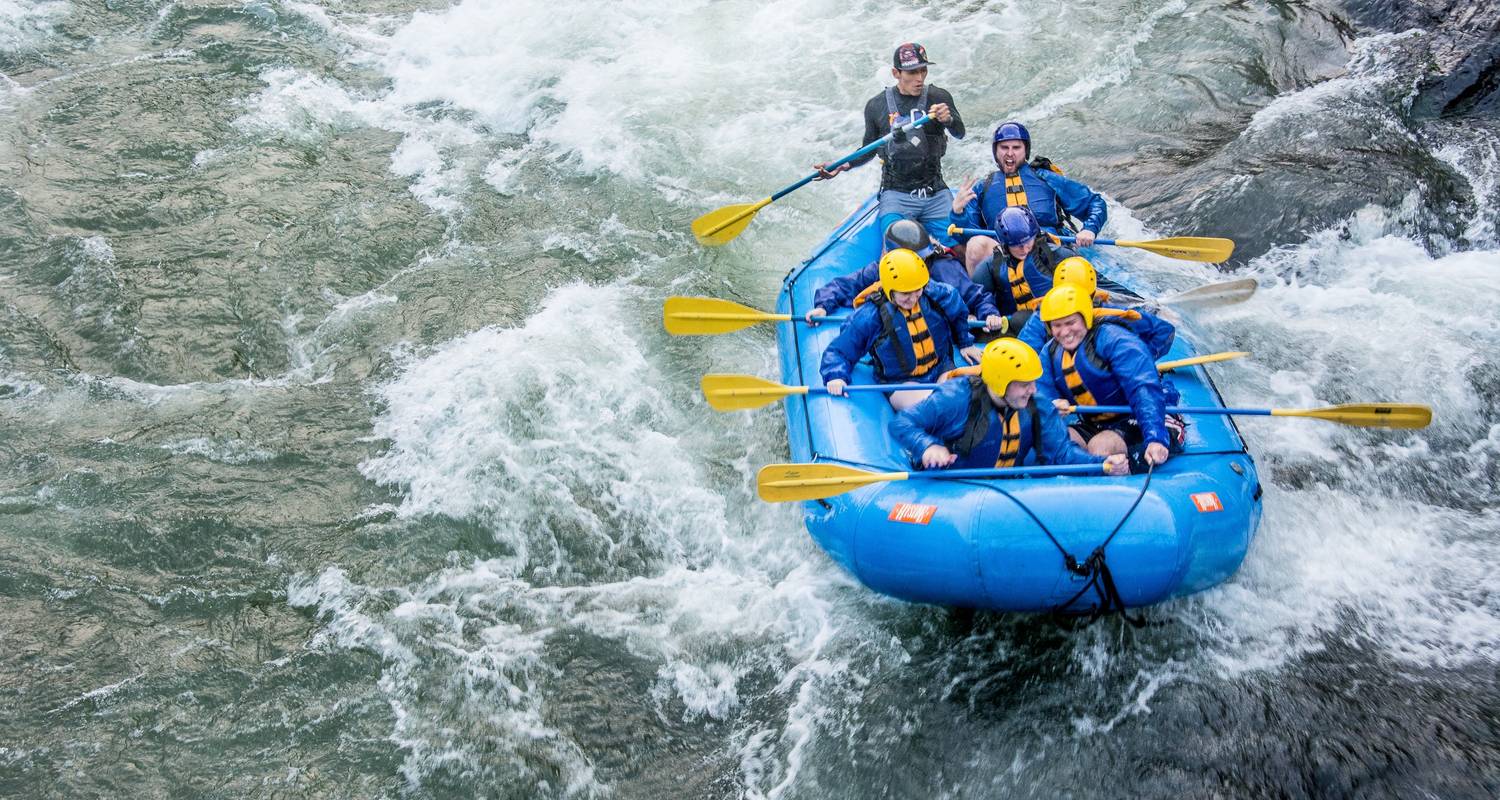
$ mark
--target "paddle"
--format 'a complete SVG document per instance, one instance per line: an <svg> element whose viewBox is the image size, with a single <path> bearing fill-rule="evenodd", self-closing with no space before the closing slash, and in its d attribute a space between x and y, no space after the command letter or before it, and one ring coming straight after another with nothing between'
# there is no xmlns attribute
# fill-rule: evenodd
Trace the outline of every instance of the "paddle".
<svg viewBox="0 0 1500 800"><path fill-rule="evenodd" d="M1163 239L1144 241L1124 241L1108 239L1096 239L1093 244L1136 248L1174 259L1212 263L1222 262L1230 258L1235 244L1230 239L1203 237L1175 237ZM948 231L950 235L979 235L1000 238L994 230L972 228L962 228L956 225L950 225ZM1060 242L1072 243L1076 240L1072 235L1051 237Z"/></svg>
<svg viewBox="0 0 1500 800"><path fill-rule="evenodd" d="M701 379L701 387L705 398L713 409L721 411L747 410L765 406L783 397L794 395L828 394L826 387L789 386L754 376L741 374L708 374ZM885 393L908 390L933 390L937 385L930 383L894 383L846 386L847 391L863 391Z"/></svg>
<svg viewBox="0 0 1500 800"><path fill-rule="evenodd" d="M1247 278L1202 286L1171 295L1154 301L1159 305L1168 305L1180 307L1207 308L1224 306L1239 303L1249 299L1259 287L1254 278Z"/></svg>
<svg viewBox="0 0 1500 800"><path fill-rule="evenodd" d="M798 324L807 324L805 319L784 313L769 313L732 301L715 298L674 296L667 298L664 304L663 319L665 330L672 335L714 335L733 332L761 322L792 322ZM818 323L843 323L849 315L830 315L817 318ZM978 320L969 320L970 329L982 330L985 322Z"/></svg>
<svg viewBox="0 0 1500 800"><path fill-rule="evenodd" d="M765 406L785 397L795 395L828 394L826 387L789 386L748 374L707 374L701 379L701 388L705 398L712 408L719 411L751 410ZM870 392L887 393L909 390L934 390L937 384L927 383L895 383L891 384L851 385L845 387L848 392ZM1159 371L1242 356L1249 353L1219 353L1158 364Z"/></svg>
<svg viewBox="0 0 1500 800"><path fill-rule="evenodd" d="M1312 409L1238 408L1204 407L1166 407L1165 412L1191 415L1198 414L1210 414L1246 416L1306 417L1360 427L1403 429L1418 429L1428 427L1433 416L1429 406L1416 404L1368 403L1364 404L1348 404ZM1071 411L1082 413L1133 413L1130 406L1074 406Z"/></svg>
<svg viewBox="0 0 1500 800"><path fill-rule="evenodd" d="M758 497L767 502L803 501L833 497L872 483L907 480L955 480L997 478L1026 475L1103 475L1103 464L1083 465L1031 466L979 469L956 469L910 472L875 472L828 463L803 463L799 464L773 464L762 468L757 475Z"/></svg>
<svg viewBox="0 0 1500 800"><path fill-rule="evenodd" d="M1415 404L1372 403L1368 404L1350 404L1314 409L1281 409L1172 406L1165 409L1167 413L1194 415L1275 416L1315 418L1352 426L1400 429L1418 429L1427 427L1431 421L1431 407ZM789 395L826 394L826 387L788 386L750 375L714 374L702 378L702 390L711 407L720 411L757 409ZM901 383L897 384L849 385L847 391L893 392L907 390L931 390L935 384ZM1077 413L1134 413L1130 406L1075 406L1070 410Z"/></svg>
<svg viewBox="0 0 1500 800"><path fill-rule="evenodd" d="M1249 351L1230 351L1191 357L1172 361L1158 362L1157 369L1159 373L1170 371L1178 368L1223 361L1249 356Z"/></svg>
<svg viewBox="0 0 1500 800"><path fill-rule="evenodd" d="M692 230L698 242L706 246L721 246L733 240L746 229L760 209L800 188L819 177L820 173L815 171L809 175L758 202L725 206L700 216L692 224ZM933 118L925 115L919 119L902 126L848 155L828 165L823 169L830 171L872 152L885 145L898 135L906 135Z"/></svg>

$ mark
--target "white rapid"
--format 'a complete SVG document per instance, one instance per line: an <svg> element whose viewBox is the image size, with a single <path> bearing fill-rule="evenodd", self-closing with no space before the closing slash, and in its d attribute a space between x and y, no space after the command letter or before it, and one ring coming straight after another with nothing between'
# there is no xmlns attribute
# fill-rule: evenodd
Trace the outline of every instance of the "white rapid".
<svg viewBox="0 0 1500 800"><path fill-rule="evenodd" d="M349 294L288 298L282 319L291 370L283 377L181 389L192 397L287 392L359 373L369 410L368 453L349 457L376 498L347 527L393 551L353 564L345 551L291 565L286 602L316 628L299 652L373 659L361 696L413 796L690 797L1055 796L1057 790L1197 726L1190 708L1237 707L1314 694L1304 673L1331 668L1335 685L1395 674L1468 676L1500 657L1500 605L1490 568L1500 557L1500 360L1493 292L1500 278L1495 211L1500 155L1494 135L1450 121L1410 122L1401 102L1414 77L1381 57L1389 46L1419 47L1423 31L1365 37L1344 48L1326 14L1292 15L1200 0L890 3L813 0L465 0L444 4L281 2L247 4L258 23L325 54L327 64L289 55L258 68L259 90L234 99L227 144L196 153L194 169L241 157L234 148L274 142L329 160L356 134L385 138L380 173L403 184L442 238L395 273ZM859 108L885 84L893 45L920 40L936 62L930 80L953 91L970 132L945 163L950 184L985 170L993 125L1022 115L1043 151L1095 186L1213 118L1224 151L1257 151L1271 136L1315 151L1328 127L1366 122L1443 164L1480 208L1445 239L1425 222L1456 213L1418 183L1401 203L1373 203L1307 237L1260 231L1272 247L1236 269L1262 282L1251 302L1191 318L1184 329L1205 347L1253 351L1213 370L1231 404L1284 407L1381 400L1431 403L1437 420L1427 432L1381 433L1305 421L1251 419L1241 423L1266 485L1264 522L1241 572L1220 588L1152 610L1158 625L1136 634L1112 622L1067 631L1035 618L952 619L946 610L902 605L861 588L810 543L796 509L759 503L753 471L787 455L780 413L714 414L697 395L697 378L710 370L775 374L774 338L764 328L712 339L672 340L660 329L660 301L668 294L713 294L769 308L782 276L876 185L873 168L808 187L770 207L728 248L700 250L686 231L692 218L719 205L761 198L860 143ZM69 4L0 2L0 53L50 46ZM167 455L238 466L273 463L281 446L208 433L165 441ZM1123 253L1140 284L1164 292L1217 279L1215 268ZM10 362L0 341L0 389L59 418L90 389L59 399ZM1209 234L1112 201L1109 235ZM483 323L433 336L425 325L474 294L490 303ZM1139 792L1206 793L1192 761L1163 783L1126 784ZM459 530L445 559L421 561L395 544ZM121 380L107 401L142 409L176 400ZM1215 199L1246 190L1248 174L1194 190ZM0 111L26 100L0 82ZM304 303L333 310L304 319Z"/></svg>

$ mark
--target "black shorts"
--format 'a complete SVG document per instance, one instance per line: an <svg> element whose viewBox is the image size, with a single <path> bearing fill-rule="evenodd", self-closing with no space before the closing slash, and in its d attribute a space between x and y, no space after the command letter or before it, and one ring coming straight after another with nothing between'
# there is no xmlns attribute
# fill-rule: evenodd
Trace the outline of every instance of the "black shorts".
<svg viewBox="0 0 1500 800"><path fill-rule="evenodd" d="M1114 431L1123 438L1127 448L1131 452L1144 449L1144 434L1134 417L1127 415L1104 421L1082 419L1069 427L1073 430L1077 431L1086 444L1096 435L1105 431ZM1168 427L1169 439L1169 450L1174 453L1182 451L1183 437L1170 423ZM1185 428L1186 421L1178 415L1170 415L1169 422L1175 421L1181 428Z"/></svg>
<svg viewBox="0 0 1500 800"><path fill-rule="evenodd" d="M1132 448L1144 442L1144 435L1136 421L1132 416L1124 415L1109 420L1101 421L1096 417L1082 419L1069 427L1080 435L1086 444L1098 434L1107 431L1112 431L1120 435L1124 440L1127 448Z"/></svg>

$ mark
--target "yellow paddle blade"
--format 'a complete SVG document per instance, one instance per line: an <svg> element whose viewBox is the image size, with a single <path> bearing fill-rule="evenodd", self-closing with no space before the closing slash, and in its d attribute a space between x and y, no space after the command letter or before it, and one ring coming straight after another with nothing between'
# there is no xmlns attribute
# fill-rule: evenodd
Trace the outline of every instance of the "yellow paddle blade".
<svg viewBox="0 0 1500 800"><path fill-rule="evenodd" d="M1347 404L1316 409L1271 409L1271 416L1290 416L1315 418L1353 426L1402 429L1418 429L1427 427L1431 423L1432 413L1429 406L1418 404Z"/></svg>
<svg viewBox="0 0 1500 800"><path fill-rule="evenodd" d="M1234 351L1230 352L1223 352L1192 357L1176 360L1157 363L1157 369L1159 373L1167 372L1178 368L1235 359L1249 356L1250 352L1242 351Z"/></svg>
<svg viewBox="0 0 1500 800"><path fill-rule="evenodd" d="M766 406L785 396L808 393L808 386L787 386L754 376L741 374L709 374L702 377L701 386L705 398L713 409L720 411L748 410Z"/></svg>
<svg viewBox="0 0 1500 800"><path fill-rule="evenodd" d="M758 211L773 201L769 197L755 203L737 204L722 207L701 216L692 223L692 230L699 243L708 246L720 246L729 242L741 234L748 226Z"/></svg>
<svg viewBox="0 0 1500 800"><path fill-rule="evenodd" d="M663 311L663 321L666 331L672 335L714 335L736 331L760 322L785 321L791 318L789 314L771 314L736 302L714 298L675 296L666 298Z"/></svg>
<svg viewBox="0 0 1500 800"><path fill-rule="evenodd" d="M1234 250L1234 242L1230 239L1203 237L1176 237L1149 241L1115 241L1116 246L1136 248L1174 259L1213 263L1218 263L1228 260Z"/></svg>
<svg viewBox="0 0 1500 800"><path fill-rule="evenodd" d="M764 467L758 472L757 483L759 498L768 502L804 501L836 496L868 484L886 481L906 480L908 472L879 473L831 464L802 463L798 464L775 464Z"/></svg>

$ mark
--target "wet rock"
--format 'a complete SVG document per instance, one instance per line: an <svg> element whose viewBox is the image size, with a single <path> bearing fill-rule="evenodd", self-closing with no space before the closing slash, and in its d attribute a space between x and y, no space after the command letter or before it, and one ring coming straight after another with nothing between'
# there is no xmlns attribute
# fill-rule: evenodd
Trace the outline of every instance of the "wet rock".
<svg viewBox="0 0 1500 800"><path fill-rule="evenodd" d="M1492 116L1500 111L1500 5L1488 0L1353 0L1348 5L1349 15L1363 27L1393 31L1416 27L1430 31L1434 38L1431 52L1433 73L1422 80L1412 106L1412 114L1421 117L1478 115Z"/></svg>

